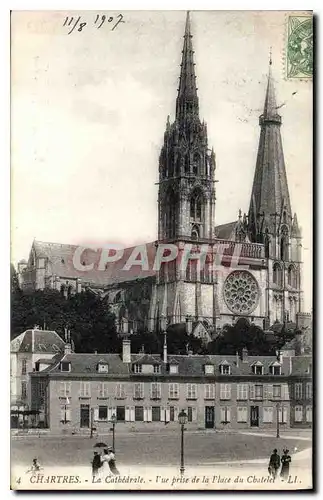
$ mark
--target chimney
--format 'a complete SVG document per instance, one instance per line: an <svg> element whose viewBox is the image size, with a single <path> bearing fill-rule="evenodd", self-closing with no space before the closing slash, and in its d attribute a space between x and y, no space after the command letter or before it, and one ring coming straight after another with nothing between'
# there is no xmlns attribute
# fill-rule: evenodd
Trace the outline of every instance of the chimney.
<svg viewBox="0 0 323 500"><path fill-rule="evenodd" d="M126 339L123 339L122 344L122 361L125 363L130 363L131 361L131 345L130 340Z"/></svg>
<svg viewBox="0 0 323 500"><path fill-rule="evenodd" d="M72 347L70 343L65 343L64 348L64 354L71 354L72 352Z"/></svg>
<svg viewBox="0 0 323 500"><path fill-rule="evenodd" d="M248 351L246 347L245 346L242 350L242 362L244 363L248 362Z"/></svg>
<svg viewBox="0 0 323 500"><path fill-rule="evenodd" d="M166 365L167 363L167 347L166 332L164 335L163 355L163 361Z"/></svg>
<svg viewBox="0 0 323 500"><path fill-rule="evenodd" d="M277 356L277 359L281 365L283 362L283 352L279 350L279 351L276 352Z"/></svg>
<svg viewBox="0 0 323 500"><path fill-rule="evenodd" d="M237 350L236 353L236 365L239 369L239 355Z"/></svg>
<svg viewBox="0 0 323 500"><path fill-rule="evenodd" d="M292 374L293 366L292 360L292 356L290 356L289 359L289 374Z"/></svg>

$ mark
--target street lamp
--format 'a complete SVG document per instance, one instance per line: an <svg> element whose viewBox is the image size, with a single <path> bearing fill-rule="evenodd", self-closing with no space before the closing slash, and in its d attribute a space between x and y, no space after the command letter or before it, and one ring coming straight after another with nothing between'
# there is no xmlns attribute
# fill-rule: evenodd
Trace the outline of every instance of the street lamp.
<svg viewBox="0 0 323 500"><path fill-rule="evenodd" d="M181 476L183 476L185 471L184 464L184 434L185 426L187 423L188 419L187 415L183 409L179 414L178 417L179 424L181 425L181 459L180 472Z"/></svg>
<svg viewBox="0 0 323 500"><path fill-rule="evenodd" d="M112 444L113 452L115 452L115 426L117 422L117 418L115 414L113 414L110 420L112 424L112 430L113 434L112 439Z"/></svg>
<svg viewBox="0 0 323 500"><path fill-rule="evenodd" d="M280 436L279 419L279 410L280 406L278 402L276 405L276 411L277 409L276 413L277 421L276 419L277 428L276 437L279 438Z"/></svg>

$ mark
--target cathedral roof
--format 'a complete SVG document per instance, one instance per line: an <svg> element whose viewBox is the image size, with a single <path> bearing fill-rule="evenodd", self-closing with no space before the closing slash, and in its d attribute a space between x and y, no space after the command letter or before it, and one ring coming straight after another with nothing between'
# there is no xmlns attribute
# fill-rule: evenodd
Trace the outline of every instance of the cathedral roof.
<svg viewBox="0 0 323 500"><path fill-rule="evenodd" d="M48 270L51 275L55 275L61 278L72 279L78 278L87 283L95 285L102 286L119 282L144 278L155 275L156 271L153 270L153 266L156 250L154 241L143 245L147 253L149 270L145 271L140 265L132 265L128 271L123 269L134 249L140 247L135 247L125 248L122 258L118 259L117 261L108 263L103 270L98 269L103 249L98 247L97 250L87 248L86 247L79 260L86 265L93 264L93 269L88 271L81 271L75 266L73 261L76 251L79 247L75 245L64 244L34 241L33 246L36 257L40 257L48 259Z"/></svg>
<svg viewBox="0 0 323 500"><path fill-rule="evenodd" d="M13 353L23 352L34 353L56 353L64 351L64 346L65 344L62 338L54 331L34 329L29 329L19 335L11 341L10 346L10 351Z"/></svg>
<svg viewBox="0 0 323 500"><path fill-rule="evenodd" d="M237 224L237 220L232 222L226 223L215 227L215 237L219 239L224 239L229 240L234 239L235 233L235 228Z"/></svg>

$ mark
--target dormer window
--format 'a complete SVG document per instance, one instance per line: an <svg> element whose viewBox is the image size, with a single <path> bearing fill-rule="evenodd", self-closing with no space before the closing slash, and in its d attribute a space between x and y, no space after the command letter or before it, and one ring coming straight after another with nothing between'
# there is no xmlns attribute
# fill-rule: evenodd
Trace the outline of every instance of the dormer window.
<svg viewBox="0 0 323 500"><path fill-rule="evenodd" d="M276 365L276 363L270 366L270 374L273 375L281 375L281 365L277 363Z"/></svg>
<svg viewBox="0 0 323 500"><path fill-rule="evenodd" d="M228 362L224 361L220 366L220 374L223 375L230 375L231 373L231 367Z"/></svg>
<svg viewBox="0 0 323 500"><path fill-rule="evenodd" d="M154 373L157 374L161 373L161 369L160 365L154 365Z"/></svg>
<svg viewBox="0 0 323 500"><path fill-rule="evenodd" d="M172 374L177 374L178 372L178 365L172 365L172 363L169 367L169 373Z"/></svg>
<svg viewBox="0 0 323 500"><path fill-rule="evenodd" d="M97 371L100 373L108 373L109 371L109 367L108 363L103 362L99 362L97 367Z"/></svg>
<svg viewBox="0 0 323 500"><path fill-rule="evenodd" d="M210 364L206 364L205 366L204 364L204 373L207 375L213 375L214 373L214 365Z"/></svg>
<svg viewBox="0 0 323 500"><path fill-rule="evenodd" d="M259 362L255 363L252 367L252 370L253 374L258 375L263 375L263 365Z"/></svg>
<svg viewBox="0 0 323 500"><path fill-rule="evenodd" d="M142 373L142 365L137 363L133 365L133 372L136 373Z"/></svg>
<svg viewBox="0 0 323 500"><path fill-rule="evenodd" d="M67 361L62 361L60 364L60 371L63 372L70 372L71 370L71 363Z"/></svg>

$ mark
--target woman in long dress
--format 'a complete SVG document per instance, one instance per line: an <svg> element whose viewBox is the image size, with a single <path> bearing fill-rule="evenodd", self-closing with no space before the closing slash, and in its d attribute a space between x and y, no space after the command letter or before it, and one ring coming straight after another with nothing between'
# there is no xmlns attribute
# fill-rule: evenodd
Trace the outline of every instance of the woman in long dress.
<svg viewBox="0 0 323 500"><path fill-rule="evenodd" d="M282 479L287 480L289 476L289 466L291 462L291 458L289 454L289 450L288 449L284 449L283 452L283 454L281 458L281 465L282 463L281 471L280 475Z"/></svg>
<svg viewBox="0 0 323 500"><path fill-rule="evenodd" d="M109 463L110 461L110 454L108 449L104 449L103 452L103 454L101 456L101 460L100 475L102 475L102 477L110 476L111 474Z"/></svg>

